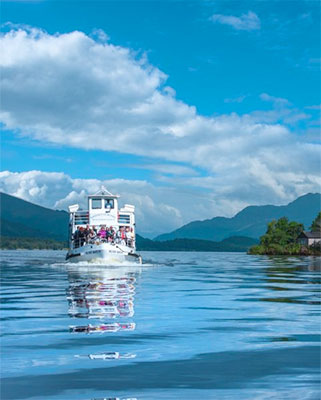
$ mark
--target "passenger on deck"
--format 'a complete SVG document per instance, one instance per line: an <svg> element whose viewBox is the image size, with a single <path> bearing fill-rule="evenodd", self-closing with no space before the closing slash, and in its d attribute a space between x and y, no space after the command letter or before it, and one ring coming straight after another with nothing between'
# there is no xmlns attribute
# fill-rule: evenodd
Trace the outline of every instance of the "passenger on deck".
<svg viewBox="0 0 321 400"><path fill-rule="evenodd" d="M121 241L121 229L119 226L119 229L117 231L115 236L116 236L115 242L119 244Z"/></svg>
<svg viewBox="0 0 321 400"><path fill-rule="evenodd" d="M110 226L107 230L107 236L108 242L113 243L115 238L115 232L112 226Z"/></svg>
<svg viewBox="0 0 321 400"><path fill-rule="evenodd" d="M121 243L122 245L126 245L126 235L125 228L123 227L120 228L121 234Z"/></svg>
<svg viewBox="0 0 321 400"><path fill-rule="evenodd" d="M116 237L116 233L115 229L111 226L110 228L111 228L112 241L115 242Z"/></svg>
<svg viewBox="0 0 321 400"><path fill-rule="evenodd" d="M106 239L106 232L107 234L105 226L101 226L100 231L99 229L98 235L102 241L105 241Z"/></svg>
<svg viewBox="0 0 321 400"><path fill-rule="evenodd" d="M132 246L132 235L130 231L130 229L128 226L126 229L125 235L126 233L126 243L128 246Z"/></svg>
<svg viewBox="0 0 321 400"><path fill-rule="evenodd" d="M84 234L85 229L82 227L79 228L79 233L78 240L79 246L83 246L83 244L84 244L86 240L85 233Z"/></svg>
<svg viewBox="0 0 321 400"><path fill-rule="evenodd" d="M92 229L91 229L88 236L88 241L89 243L94 241L97 235L95 231Z"/></svg>
<svg viewBox="0 0 321 400"><path fill-rule="evenodd" d="M77 248L79 247L79 243L80 233L79 227L78 226L76 230L73 234L74 247Z"/></svg>
<svg viewBox="0 0 321 400"><path fill-rule="evenodd" d="M78 226L73 234L72 238L74 243L74 249L84 245L86 243L95 243L104 242L108 241L108 243L126 245L131 247L135 247L135 236L134 231L132 227L126 227L122 226L116 227L111 226L106 228L106 225L101 225L99 230L97 234L97 228L94 226L90 227L87 223L86 228Z"/></svg>
<svg viewBox="0 0 321 400"><path fill-rule="evenodd" d="M89 239L90 230L90 226L87 224L85 229L84 230L84 234L86 243L88 243Z"/></svg>

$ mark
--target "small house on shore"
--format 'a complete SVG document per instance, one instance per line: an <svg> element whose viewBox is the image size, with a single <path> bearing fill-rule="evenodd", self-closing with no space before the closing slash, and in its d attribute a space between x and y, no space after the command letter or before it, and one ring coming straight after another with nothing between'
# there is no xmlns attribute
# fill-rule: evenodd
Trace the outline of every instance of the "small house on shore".
<svg viewBox="0 0 321 400"><path fill-rule="evenodd" d="M304 231L299 235L298 240L299 244L306 246L309 246L314 245L321 242L321 232L312 232Z"/></svg>

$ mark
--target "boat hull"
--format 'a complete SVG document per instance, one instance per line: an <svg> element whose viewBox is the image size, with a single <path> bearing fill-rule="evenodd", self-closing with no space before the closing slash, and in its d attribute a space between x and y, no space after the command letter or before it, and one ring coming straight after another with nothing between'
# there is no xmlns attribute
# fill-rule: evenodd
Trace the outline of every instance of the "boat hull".
<svg viewBox="0 0 321 400"><path fill-rule="evenodd" d="M140 255L136 254L132 248L122 245L113 244L105 243L100 244L86 244L78 248L72 249L69 250L66 256L66 260L73 263L82 262L104 262L107 264L116 264L125 262L129 262L137 264L142 264L142 259Z"/></svg>

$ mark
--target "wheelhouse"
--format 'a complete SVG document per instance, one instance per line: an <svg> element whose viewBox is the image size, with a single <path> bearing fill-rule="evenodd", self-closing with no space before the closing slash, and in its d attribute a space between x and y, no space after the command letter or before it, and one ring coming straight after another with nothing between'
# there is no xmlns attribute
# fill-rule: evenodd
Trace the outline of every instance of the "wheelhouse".
<svg viewBox="0 0 321 400"><path fill-rule="evenodd" d="M73 239L75 231L80 228L94 229L98 230L103 227L111 227L115 230L130 228L135 237L135 207L126 203L123 207L119 207L119 196L111 193L103 187L99 191L92 195L88 195L88 206L87 210L80 210L78 203L69 207L70 216L69 231L69 240L70 248L75 248Z"/></svg>

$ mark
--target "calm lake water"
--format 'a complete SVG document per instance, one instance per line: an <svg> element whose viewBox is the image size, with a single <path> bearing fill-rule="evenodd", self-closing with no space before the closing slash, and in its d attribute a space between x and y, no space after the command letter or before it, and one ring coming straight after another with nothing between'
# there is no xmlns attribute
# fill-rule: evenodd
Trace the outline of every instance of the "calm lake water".
<svg viewBox="0 0 321 400"><path fill-rule="evenodd" d="M61 399L68 400L137 399L320 399L320 258L274 258L251 256L241 253L164 253L158 252L142 253L146 264L141 266L122 265L107 268L101 265L68 265L64 263L64 252L52 251L2 251L1 374L1 399Z"/></svg>

